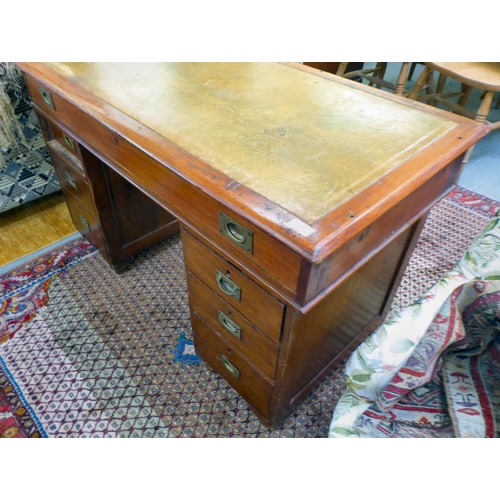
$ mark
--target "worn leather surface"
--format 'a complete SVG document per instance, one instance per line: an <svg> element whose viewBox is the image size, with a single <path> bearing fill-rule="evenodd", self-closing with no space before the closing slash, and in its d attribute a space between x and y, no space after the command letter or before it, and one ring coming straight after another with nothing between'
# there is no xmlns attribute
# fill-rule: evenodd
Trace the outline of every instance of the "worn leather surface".
<svg viewBox="0 0 500 500"><path fill-rule="evenodd" d="M402 163L411 156L454 127L455 123L364 91L361 84L359 90L278 63L46 63L52 69L207 163L241 184L259 193L309 224L313 223Z"/></svg>

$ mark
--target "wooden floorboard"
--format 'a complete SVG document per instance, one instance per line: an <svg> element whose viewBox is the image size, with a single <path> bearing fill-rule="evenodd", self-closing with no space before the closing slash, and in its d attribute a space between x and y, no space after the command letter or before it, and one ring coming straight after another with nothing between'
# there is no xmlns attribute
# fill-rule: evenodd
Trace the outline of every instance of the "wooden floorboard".
<svg viewBox="0 0 500 500"><path fill-rule="evenodd" d="M76 233L70 214L62 194L56 193L41 199L33 201L19 207L0 214L0 266L8 264L56 243Z"/></svg>

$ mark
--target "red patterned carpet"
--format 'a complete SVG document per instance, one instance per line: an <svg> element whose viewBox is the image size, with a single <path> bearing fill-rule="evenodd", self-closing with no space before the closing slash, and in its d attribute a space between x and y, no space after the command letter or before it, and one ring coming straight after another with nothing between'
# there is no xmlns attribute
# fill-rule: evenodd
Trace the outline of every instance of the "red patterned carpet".
<svg viewBox="0 0 500 500"><path fill-rule="evenodd" d="M16 270L0 277L0 436L5 437L326 437L334 406L344 387L341 367L331 373L278 429L268 430L258 421L245 402L222 378L206 369L196 356L192 345L181 243L178 235L139 255L126 273L117 276L86 241L82 238ZM393 311L414 301L456 263L470 243L499 207L498 203L458 187L434 208L429 217L393 304Z"/></svg>

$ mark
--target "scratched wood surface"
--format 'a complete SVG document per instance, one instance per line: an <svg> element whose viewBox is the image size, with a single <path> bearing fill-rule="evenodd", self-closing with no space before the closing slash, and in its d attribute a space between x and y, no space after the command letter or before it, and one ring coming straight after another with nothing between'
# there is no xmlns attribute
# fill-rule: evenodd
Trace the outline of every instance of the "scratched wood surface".
<svg viewBox="0 0 500 500"><path fill-rule="evenodd" d="M457 125L453 122L357 89L353 89L283 65L268 63L139 63L46 63L52 69L209 164L241 184L264 196L310 225L402 163Z"/></svg>

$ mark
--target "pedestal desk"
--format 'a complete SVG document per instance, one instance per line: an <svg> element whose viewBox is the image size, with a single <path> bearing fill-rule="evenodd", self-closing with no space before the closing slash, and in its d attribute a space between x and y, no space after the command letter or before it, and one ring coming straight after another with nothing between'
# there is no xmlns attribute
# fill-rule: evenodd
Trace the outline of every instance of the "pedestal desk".
<svg viewBox="0 0 500 500"><path fill-rule="evenodd" d="M297 64L265 63L116 63L21 63L75 226L119 272L134 254L180 230L185 261L193 335L197 354L236 389L266 426L278 425L310 390L383 321L430 208L455 184L464 152L488 131L484 125Z"/></svg>

